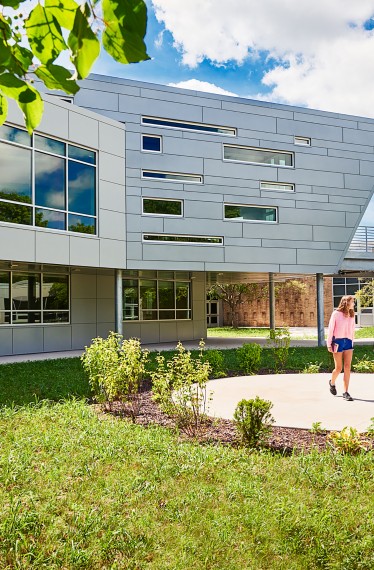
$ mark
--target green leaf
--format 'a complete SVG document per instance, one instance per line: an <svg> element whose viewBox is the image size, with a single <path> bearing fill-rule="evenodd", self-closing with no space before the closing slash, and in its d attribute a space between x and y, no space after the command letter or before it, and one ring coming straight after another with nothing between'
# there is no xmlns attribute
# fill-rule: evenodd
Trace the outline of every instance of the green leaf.
<svg viewBox="0 0 374 570"><path fill-rule="evenodd" d="M38 4L32 11L25 23L27 34L32 52L44 64L52 63L67 47L62 34L60 25L53 14L50 11Z"/></svg>
<svg viewBox="0 0 374 570"><path fill-rule="evenodd" d="M25 1L23 0L2 0L2 5L5 6L12 7L10 8L17 9L22 1L23 2Z"/></svg>
<svg viewBox="0 0 374 570"><path fill-rule="evenodd" d="M105 27L102 40L105 50L118 62L127 64L146 60L150 59L146 51L144 40L147 22L147 9L143 0L103 0L102 4L104 17Z"/></svg>
<svg viewBox="0 0 374 570"><path fill-rule="evenodd" d="M4 122L7 116L8 109L8 105L6 97L0 92L0 124L1 126Z"/></svg>
<svg viewBox="0 0 374 570"><path fill-rule="evenodd" d="M7 20L3 17L1 13L0 14L0 32L3 40L5 41L11 38L12 36L12 31L10 26Z"/></svg>
<svg viewBox="0 0 374 570"><path fill-rule="evenodd" d="M78 78L83 79L88 75L93 64L100 52L100 43L96 36L93 32L87 19L87 16L83 14L80 8L76 13L73 28L68 38L68 44L72 52L71 60L77 70ZM88 6L84 6L83 9L87 11Z"/></svg>
<svg viewBox="0 0 374 570"><path fill-rule="evenodd" d="M73 94L77 93L79 91L79 87L76 82L72 78L72 76L68 70L61 66L50 64L48 67L43 65L38 67L35 71L36 76L43 81L47 88L52 89L62 90L66 93Z"/></svg>
<svg viewBox="0 0 374 570"><path fill-rule="evenodd" d="M27 130L31 134L32 132L40 122L42 117L44 104L39 92L22 80L10 73L7 73L0 75L0 89L6 96L14 99L22 111L24 115Z"/></svg>
<svg viewBox="0 0 374 570"><path fill-rule="evenodd" d="M74 23L76 12L81 7L73 0L45 0L45 6L48 10L56 19L60 25L62 27L69 30L72 30Z"/></svg>

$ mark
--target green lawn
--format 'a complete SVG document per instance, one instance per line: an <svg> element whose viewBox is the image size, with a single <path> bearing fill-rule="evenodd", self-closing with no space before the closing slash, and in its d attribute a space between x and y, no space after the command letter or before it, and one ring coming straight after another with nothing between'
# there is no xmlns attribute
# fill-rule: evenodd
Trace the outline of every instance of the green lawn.
<svg viewBox="0 0 374 570"><path fill-rule="evenodd" d="M370 570L374 567L374 503L373 454L362 454L355 457L316 453L287 457L224 447L182 443L172 432L160 427L140 427L123 420L100 416L82 400L46 403L13 409L4 407L0 410L0 569L94 570L117 569L148 570L245 570L293 569ZM70 359L66 364L76 366Z"/></svg>
<svg viewBox="0 0 374 570"><path fill-rule="evenodd" d="M216 337L227 338L250 337L256 337L267 338L269 335L269 328L259 328L243 327L239 328L225 327L216 327L214 328L209 328L207 332L208 339ZM374 338L374 327L364 327L357 330L355 334L356 338ZM292 339L317 339L317 335L315 333L314 335L307 332L304 333L292 334Z"/></svg>

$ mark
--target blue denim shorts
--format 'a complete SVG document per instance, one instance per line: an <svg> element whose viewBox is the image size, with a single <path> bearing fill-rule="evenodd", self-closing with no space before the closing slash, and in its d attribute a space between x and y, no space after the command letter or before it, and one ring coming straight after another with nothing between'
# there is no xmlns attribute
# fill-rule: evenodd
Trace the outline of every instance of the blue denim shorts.
<svg viewBox="0 0 374 570"><path fill-rule="evenodd" d="M353 348L353 343L351 339L347 338L335 338L332 342L339 346L337 352L343 352L347 350L352 350Z"/></svg>

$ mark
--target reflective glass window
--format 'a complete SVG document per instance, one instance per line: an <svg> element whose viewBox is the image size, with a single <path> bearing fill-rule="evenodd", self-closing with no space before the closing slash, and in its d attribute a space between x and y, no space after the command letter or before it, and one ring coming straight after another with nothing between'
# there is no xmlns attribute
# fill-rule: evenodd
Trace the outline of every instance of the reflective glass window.
<svg viewBox="0 0 374 570"><path fill-rule="evenodd" d="M65 311L44 311L43 314L43 323L68 323L69 321L69 312Z"/></svg>
<svg viewBox="0 0 374 570"><path fill-rule="evenodd" d="M160 309L175 309L175 305L174 282L170 281L159 281L158 284L159 306Z"/></svg>
<svg viewBox="0 0 374 570"><path fill-rule="evenodd" d="M188 243L204 244L221 245L223 244L223 237L212 237L194 236L178 235L156 234L143 234L143 241L167 242Z"/></svg>
<svg viewBox="0 0 374 570"><path fill-rule="evenodd" d="M161 152L161 137L159 136L142 135L142 150L148 151L151 152Z"/></svg>
<svg viewBox="0 0 374 570"><path fill-rule="evenodd" d="M0 125L0 139L2 139L19 144L25 145L26 146L30 146L31 142L31 138L27 131L22 129L17 128L9 125Z"/></svg>
<svg viewBox="0 0 374 570"><path fill-rule="evenodd" d="M124 320L138 320L139 316L139 308L138 285L138 279L127 279L123 281L123 292Z"/></svg>
<svg viewBox="0 0 374 570"><path fill-rule="evenodd" d="M41 323L41 312L35 311L28 311L30 312L23 311L13 310L12 315L12 324L37 324Z"/></svg>
<svg viewBox="0 0 374 570"><path fill-rule="evenodd" d="M142 124L166 127L210 133L215 133L219 134L235 136L236 134L236 129L234 128L214 125L210 125L202 123L196 123L184 122L176 120L152 117L142 117Z"/></svg>
<svg viewBox="0 0 374 570"><path fill-rule="evenodd" d="M68 219L68 230L74 232L89 234L96 234L96 222L95 218L94 218L72 214L69 214Z"/></svg>
<svg viewBox="0 0 374 570"><path fill-rule="evenodd" d="M0 201L0 221L5 222L11 223L28 225L32 225L33 222L32 217L32 207Z"/></svg>
<svg viewBox="0 0 374 570"><path fill-rule="evenodd" d="M182 202L180 201L155 199L143 198L143 213L150 214L163 215L167 215L182 216Z"/></svg>
<svg viewBox="0 0 374 570"><path fill-rule="evenodd" d="M10 309L10 272L0 272L0 312L9 311Z"/></svg>
<svg viewBox="0 0 374 570"><path fill-rule="evenodd" d="M41 283L40 274L32 273L13 273L12 278L12 307L14 311L20 311L41 310Z"/></svg>
<svg viewBox="0 0 374 570"><path fill-rule="evenodd" d="M262 164L281 166L293 166L293 153L282 152L275 150L246 147L228 145L224 145L224 159L229 160Z"/></svg>
<svg viewBox="0 0 374 570"><path fill-rule="evenodd" d="M96 209L95 171L92 167L75 162L69 160L68 171L68 175L69 211L91 215L95 215Z"/></svg>
<svg viewBox="0 0 374 570"><path fill-rule="evenodd" d="M60 141L46 137L40 135L34 134L34 145L37 149L59 155L64 156L66 155L66 144Z"/></svg>
<svg viewBox="0 0 374 570"><path fill-rule="evenodd" d="M176 285L176 305L177 309L188 309L190 306L190 285L189 283L177 282Z"/></svg>
<svg viewBox="0 0 374 570"><path fill-rule="evenodd" d="M180 182L202 183L203 179L202 175L198 175L179 173L173 173L157 171L142 170L142 178L159 179L168 180Z"/></svg>
<svg viewBox="0 0 374 570"><path fill-rule="evenodd" d="M250 206L232 205L225 205L225 219L235 219L245 221L245 220L252 221L276 222L277 218L277 212L276 208L271 208Z"/></svg>
<svg viewBox="0 0 374 570"><path fill-rule="evenodd" d="M43 274L43 310L68 310L69 306L69 280L67 275L59 275Z"/></svg>
<svg viewBox="0 0 374 570"><path fill-rule="evenodd" d="M14 201L18 201L31 203L32 191L31 150L26 149L0 142L0 198Z"/></svg>
<svg viewBox="0 0 374 570"><path fill-rule="evenodd" d="M35 201L36 205L52 208L61 209L65 209L66 205L65 196L65 159L45 154L40 152L35 152Z"/></svg>
<svg viewBox="0 0 374 570"><path fill-rule="evenodd" d="M69 144L68 147L68 154L69 158L75 159L90 164L96 164L96 153L93 151L78 147Z"/></svg>
<svg viewBox="0 0 374 570"><path fill-rule="evenodd" d="M43 227L60 230L66 230L66 213L56 211L37 208L35 210L35 225L39 227Z"/></svg>

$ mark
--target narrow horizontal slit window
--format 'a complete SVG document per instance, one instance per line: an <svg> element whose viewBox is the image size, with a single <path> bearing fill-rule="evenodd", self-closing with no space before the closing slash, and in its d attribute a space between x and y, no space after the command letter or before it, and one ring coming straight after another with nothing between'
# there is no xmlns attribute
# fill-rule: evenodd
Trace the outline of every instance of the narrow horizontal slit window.
<svg viewBox="0 0 374 570"><path fill-rule="evenodd" d="M295 185L290 183L283 183L271 182L261 181L260 184L260 189L263 190L275 191L290 192L294 192L295 190Z"/></svg>
<svg viewBox="0 0 374 570"><path fill-rule="evenodd" d="M220 126L201 123L187 122L175 120L153 117L142 117L142 124L145 125L173 128L179 129L196 131L209 133L213 133L231 136L236 136L236 129L231 127Z"/></svg>
<svg viewBox="0 0 374 570"><path fill-rule="evenodd" d="M186 243L206 244L211 245L223 245L223 237L200 236L184 235L178 235L156 234L143 234L143 241L152 242L163 242Z"/></svg>
<svg viewBox="0 0 374 570"><path fill-rule="evenodd" d="M311 140L309 137L295 136L294 140L294 144L297 145L307 146L311 146Z"/></svg>
<svg viewBox="0 0 374 570"><path fill-rule="evenodd" d="M162 142L161 144L162 139L161 136L146 135L142 135L142 149L143 151L152 152L156 152L161 153L162 151Z"/></svg>
<svg viewBox="0 0 374 570"><path fill-rule="evenodd" d="M182 216L183 213L182 202L181 200L171 200L157 199L143 198L143 214L147 214L173 216Z"/></svg>
<svg viewBox="0 0 374 570"><path fill-rule="evenodd" d="M251 147L247 147L232 145L224 145L224 159L226 160L262 164L277 166L281 166L292 167L294 163L294 157L293 153L279 151L277 150L263 149Z"/></svg>
<svg viewBox="0 0 374 570"><path fill-rule="evenodd" d="M158 171L142 170L142 178L147 179L157 179L171 181L191 183L203 183L203 176L190 174Z"/></svg>
<svg viewBox="0 0 374 570"><path fill-rule="evenodd" d="M252 221L261 222L277 222L277 209L272 207L253 206L226 204L224 207L224 215L226 220Z"/></svg>

